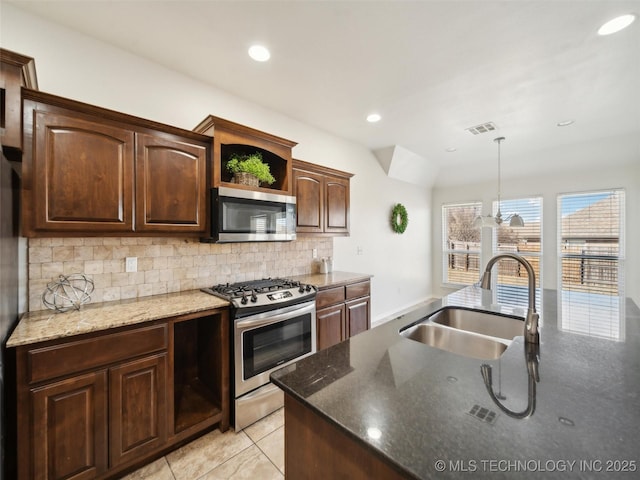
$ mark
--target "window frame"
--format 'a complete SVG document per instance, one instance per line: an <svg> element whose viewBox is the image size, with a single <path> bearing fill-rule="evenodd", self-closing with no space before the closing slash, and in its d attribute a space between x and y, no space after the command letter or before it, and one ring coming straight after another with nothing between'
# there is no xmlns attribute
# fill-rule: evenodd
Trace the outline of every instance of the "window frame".
<svg viewBox="0 0 640 480"><path fill-rule="evenodd" d="M461 208L474 208L477 215L482 215L482 201L471 201L469 202L454 202L442 204L441 209L442 237L441 235L442 246L441 279L443 287L463 287L472 285L478 281L483 260L482 249L482 232L480 231L479 236L478 249L474 250L449 248L448 227L448 213L449 209L458 207ZM477 275L471 283L463 283L450 280L449 269L449 255L469 255L477 255L478 261L478 271Z"/></svg>
<svg viewBox="0 0 640 480"><path fill-rule="evenodd" d="M560 329L618 341L624 340L625 334L624 316L625 302L625 273L626 193L625 188L611 188L577 192L558 193L557 198L557 258L558 324ZM563 231L563 200L572 197L606 195L617 194L618 210L617 255L583 253L568 252L564 247L571 243L564 241L566 236ZM583 263L590 260L601 261L615 262L616 282L616 291L606 294L606 281L603 277L600 283L592 281L593 287L583 283L581 287L564 280L565 275L564 266L567 259L580 259L581 270ZM605 244L601 236L594 235L592 245ZM583 234L583 240L588 246L590 237ZM579 231L580 225L573 229ZM575 210L572 214L581 210ZM609 333L603 333L608 329Z"/></svg>

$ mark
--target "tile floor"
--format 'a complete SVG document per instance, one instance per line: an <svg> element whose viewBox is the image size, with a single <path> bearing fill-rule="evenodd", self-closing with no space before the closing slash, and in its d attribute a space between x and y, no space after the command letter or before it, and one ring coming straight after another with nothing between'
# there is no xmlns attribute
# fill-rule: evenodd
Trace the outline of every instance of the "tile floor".
<svg viewBox="0 0 640 480"><path fill-rule="evenodd" d="M125 480L240 480L244 479L277 480L284 480L284 408L281 409L237 433L231 428L223 434L217 429L205 435L126 476Z"/></svg>

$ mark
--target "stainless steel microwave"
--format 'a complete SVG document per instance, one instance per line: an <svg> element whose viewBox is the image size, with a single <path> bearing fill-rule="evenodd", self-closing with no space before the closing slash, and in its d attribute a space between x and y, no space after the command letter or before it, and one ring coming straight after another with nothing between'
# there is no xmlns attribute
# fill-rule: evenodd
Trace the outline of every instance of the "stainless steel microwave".
<svg viewBox="0 0 640 480"><path fill-rule="evenodd" d="M288 241L296 240L296 199L292 196L224 187L212 188L211 195L211 238L202 241L221 243L237 242Z"/></svg>

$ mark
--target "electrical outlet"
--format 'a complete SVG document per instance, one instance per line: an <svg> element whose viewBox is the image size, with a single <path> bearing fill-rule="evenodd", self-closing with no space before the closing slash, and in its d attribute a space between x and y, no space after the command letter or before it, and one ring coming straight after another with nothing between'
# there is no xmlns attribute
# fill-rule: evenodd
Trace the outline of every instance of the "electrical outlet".
<svg viewBox="0 0 640 480"><path fill-rule="evenodd" d="M129 273L136 272L137 272L137 257L126 257L125 260L125 271Z"/></svg>
<svg viewBox="0 0 640 480"><path fill-rule="evenodd" d="M363 247L361 246L357 246L357 255L363 255Z"/></svg>
<svg viewBox="0 0 640 480"><path fill-rule="evenodd" d="M317 248L313 248L312 251L312 258L315 259L317 258L318 254Z"/></svg>

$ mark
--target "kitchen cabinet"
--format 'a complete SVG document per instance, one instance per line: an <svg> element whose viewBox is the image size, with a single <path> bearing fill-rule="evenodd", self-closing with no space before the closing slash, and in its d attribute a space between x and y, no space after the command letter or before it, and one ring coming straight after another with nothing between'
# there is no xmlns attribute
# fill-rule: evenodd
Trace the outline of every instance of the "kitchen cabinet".
<svg viewBox="0 0 640 480"><path fill-rule="evenodd" d="M296 197L297 207L297 233L325 236L349 236L350 182L351 174L293 159L293 193Z"/></svg>
<svg viewBox="0 0 640 480"><path fill-rule="evenodd" d="M167 353L163 352L158 354L131 361L109 369L109 408L110 466L116 466L156 450L164 445L167 439L167 414L166 403L167 399L166 376Z"/></svg>
<svg viewBox="0 0 640 480"><path fill-rule="evenodd" d="M375 454L368 448L347 435L339 428L302 403L290 394L285 393L285 469L289 478L322 479L331 479L342 478L352 480L371 480L375 479L400 480L408 478L400 473L382 456Z"/></svg>
<svg viewBox="0 0 640 480"><path fill-rule="evenodd" d="M206 168L207 152L203 145L171 139L161 138L155 135L137 133L136 175L136 231L149 232L192 232L196 233L204 231L206 223Z"/></svg>
<svg viewBox="0 0 640 480"><path fill-rule="evenodd" d="M198 124L193 131L213 137L213 147L211 177L211 186L215 188L222 186L235 188L261 191L288 195L292 195L292 148L298 143L221 118L209 115ZM276 181L271 185L263 185L256 187L232 183L232 174L226 170L226 166L232 154L248 155L258 152L262 155L262 161L269 165L271 174L275 177Z"/></svg>
<svg viewBox="0 0 640 480"><path fill-rule="evenodd" d="M327 348L370 328L370 280L360 282L320 289L317 294L316 299L317 349L321 350Z"/></svg>
<svg viewBox="0 0 640 480"><path fill-rule="evenodd" d="M209 149L208 140L195 134L42 93L25 90L23 94L25 151L23 166L23 227L25 236L110 234L115 235L163 233L198 235L206 231L206 202L207 198L206 167Z"/></svg>
<svg viewBox="0 0 640 480"><path fill-rule="evenodd" d="M133 327L111 330L16 347L18 474L20 480L33 478L62 479L109 478L131 470L217 424L223 432L229 427L229 361L228 314L226 309L200 312ZM185 392L187 382L193 391Z"/></svg>
<svg viewBox="0 0 640 480"><path fill-rule="evenodd" d="M39 387L30 390L29 401L32 405L30 415L34 426L28 431L32 435L30 445L29 456L20 455L18 464L21 472L20 478L33 478L46 479L69 478L74 480L95 478L106 471L108 464L107 433L108 429L107 396L107 371L103 369L98 371L76 376ZM28 474L26 469L28 462L32 462L32 474ZM20 420L25 417L19 417L19 423L27 423ZM27 435L22 430L18 435Z"/></svg>
<svg viewBox="0 0 640 480"><path fill-rule="evenodd" d="M345 317L345 306L344 303L317 310L316 314L317 332L317 349L320 350L336 344L340 342L346 338L345 329L346 324Z"/></svg>
<svg viewBox="0 0 640 480"><path fill-rule="evenodd" d="M21 88L26 87L32 89L38 88L34 59L17 53L0 48L0 142L5 156L12 161L20 161L22 152Z"/></svg>

